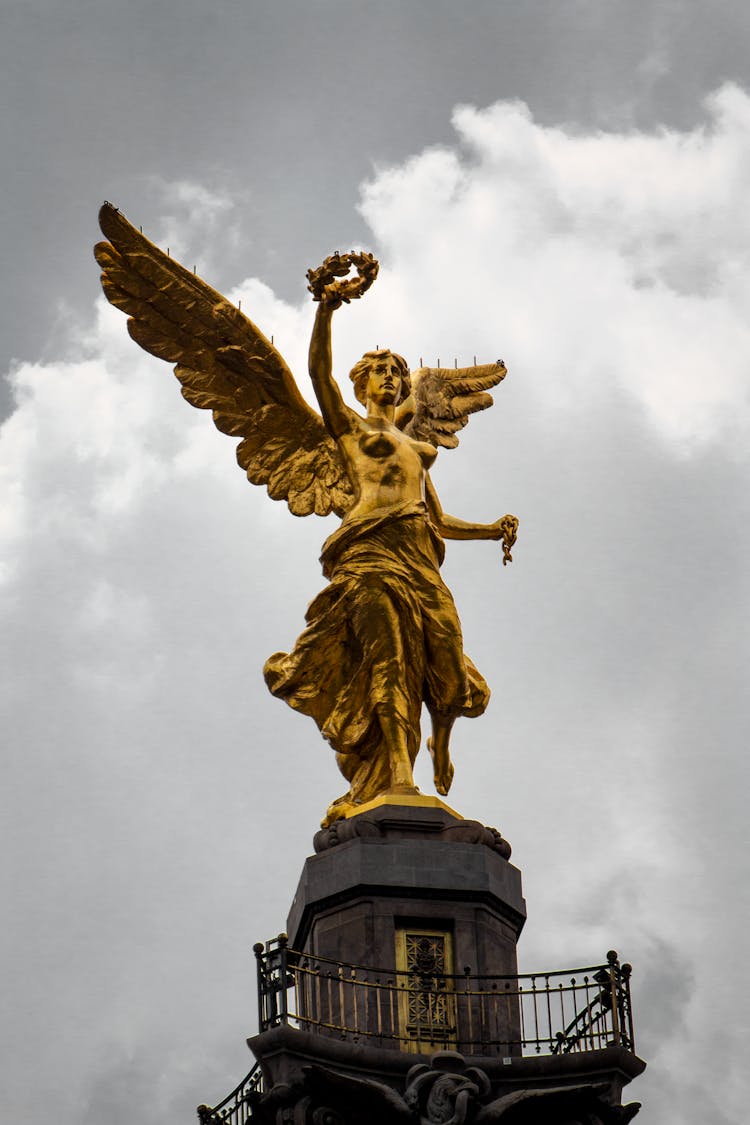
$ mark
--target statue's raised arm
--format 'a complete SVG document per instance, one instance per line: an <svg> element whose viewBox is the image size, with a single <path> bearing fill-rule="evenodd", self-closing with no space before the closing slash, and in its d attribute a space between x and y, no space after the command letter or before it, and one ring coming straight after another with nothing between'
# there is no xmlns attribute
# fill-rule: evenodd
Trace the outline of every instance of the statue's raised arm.
<svg viewBox="0 0 750 1125"><path fill-rule="evenodd" d="M344 255L337 253L327 258L318 269L308 271L308 287L318 304L309 351L309 374L328 431L335 440L350 428L352 412L346 407L339 388L333 377L331 337L331 319L335 309L362 295L375 279L378 272L378 263L371 254L352 253ZM357 269L357 278L346 277L352 267Z"/></svg>
<svg viewBox="0 0 750 1125"><path fill-rule="evenodd" d="M446 515L428 476L440 446L454 448L470 414L493 403L488 391L506 375L502 362L453 370L421 368L412 375L403 357L386 349L367 352L349 373L362 414L348 407L332 374L331 323L334 310L365 292L377 276L377 261L368 253L334 254L307 276L317 306L308 367L322 417L305 402L281 354L250 320L222 296L151 243L108 203L100 211L100 225L108 241L95 247L107 299L128 314L130 335L146 350L173 363L185 398L194 406L211 410L217 428L240 439L236 457L253 483L265 484L272 499L285 499L295 515L337 513L343 522L324 543L321 560L328 584L308 608L305 629L290 653L278 652L265 663L265 679L273 694L315 719L350 787L329 809L324 823L359 813L370 801L392 797L420 802L411 771L419 748L421 704L431 713L432 733L428 740L438 792L447 794L453 775L448 739L456 717L481 715L489 700L489 687L463 650L461 627L453 600L440 575L445 538L502 540L507 562L518 524L511 515L484 525Z"/></svg>

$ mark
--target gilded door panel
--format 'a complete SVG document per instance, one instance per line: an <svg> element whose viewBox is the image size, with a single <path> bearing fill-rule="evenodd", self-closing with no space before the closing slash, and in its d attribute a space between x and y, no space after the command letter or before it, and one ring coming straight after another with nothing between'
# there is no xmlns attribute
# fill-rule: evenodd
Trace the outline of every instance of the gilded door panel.
<svg viewBox="0 0 750 1125"><path fill-rule="evenodd" d="M404 1050L429 1053L437 1047L454 1047L456 1043L456 1009L451 976L453 972L453 956L451 934L446 930L424 929L409 926L396 929L396 967L403 975L399 976L399 1032Z"/></svg>

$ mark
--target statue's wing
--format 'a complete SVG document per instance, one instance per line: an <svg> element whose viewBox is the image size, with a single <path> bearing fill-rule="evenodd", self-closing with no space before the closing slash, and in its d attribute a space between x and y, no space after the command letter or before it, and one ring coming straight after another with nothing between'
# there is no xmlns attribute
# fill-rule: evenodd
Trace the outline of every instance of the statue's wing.
<svg viewBox="0 0 750 1125"><path fill-rule="evenodd" d="M265 484L272 499L285 499L294 515L345 513L354 501L351 486L337 448L325 429L322 418L305 402L284 359L262 332L229 301L145 238L111 204L105 203L99 213L100 228L109 241L96 244L95 256L102 269L102 285L109 302L129 315L128 330L133 339L151 354L173 363L186 400L198 408L211 410L218 430L241 439L236 458L252 483Z"/></svg>
<svg viewBox="0 0 750 1125"><path fill-rule="evenodd" d="M490 407L494 401L488 390L501 382L507 373L504 363L500 360L495 363L462 368L421 368L412 373L412 391L414 414L404 428L406 433L417 439L448 448L455 448L458 444L457 432L467 424L470 414Z"/></svg>
<svg viewBox="0 0 750 1125"><path fill-rule="evenodd" d="M608 1082L565 1087L559 1087L517 1091L507 1094L480 1108L475 1118L475 1125L537 1125L541 1122L564 1121L574 1122L596 1120L605 1125L627 1125L640 1110L640 1103L630 1103L625 1106L610 1105L606 1099L610 1089Z"/></svg>
<svg viewBox="0 0 750 1125"><path fill-rule="evenodd" d="M390 1122L394 1125L413 1125L414 1115L412 1110L399 1093L383 1083L371 1078L361 1078L338 1072L317 1064L301 1067L305 1077L305 1086L319 1104L337 1112L343 1121L355 1121L360 1125L380 1125L384 1122Z"/></svg>

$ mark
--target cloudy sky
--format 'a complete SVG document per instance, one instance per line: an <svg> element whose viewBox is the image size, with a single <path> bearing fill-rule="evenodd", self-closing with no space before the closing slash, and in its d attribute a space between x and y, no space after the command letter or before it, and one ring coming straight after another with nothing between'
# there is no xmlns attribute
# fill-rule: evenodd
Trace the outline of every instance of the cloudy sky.
<svg viewBox="0 0 750 1125"><path fill-rule="evenodd" d="M256 1029L252 943L280 931L319 816L344 786L314 725L269 696L260 675L265 657L294 643L306 604L322 585L317 552L332 523L293 517L238 472L231 442L182 401L168 366L146 356L127 337L123 316L103 303L92 253L99 202L108 197L153 238L237 300L281 347L306 393L305 354L312 313L303 273L333 250L362 245L381 258L381 276L363 301L336 314L334 345L338 375L376 343L425 362L504 358L510 371L491 411L473 420L456 452L442 451L434 474L446 511L475 520L516 512L522 524L513 567L502 568L496 544L450 543L444 572L462 614L467 649L494 689L487 715L456 726L453 807L504 831L522 873L530 917L518 951L525 970L598 962L612 946L633 963L637 1046L650 1068L631 1090L657 1125L734 1125L746 1108L747 795L748 522L750 163L750 9L740 0L379 0L132 0L4 0L0 74L3 186L0 592L3 618L3 903L2 1099L10 1120L85 1125L190 1121L197 1102L217 1102L250 1068L244 1038Z"/></svg>

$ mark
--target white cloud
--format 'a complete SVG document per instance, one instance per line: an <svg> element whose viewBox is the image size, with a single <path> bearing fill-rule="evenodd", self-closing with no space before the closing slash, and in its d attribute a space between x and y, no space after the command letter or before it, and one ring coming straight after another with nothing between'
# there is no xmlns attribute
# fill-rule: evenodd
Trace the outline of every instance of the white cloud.
<svg viewBox="0 0 750 1125"><path fill-rule="evenodd" d="M467 644L495 691L487 717L456 729L455 806L506 831L524 872L530 919L521 949L528 968L599 957L614 943L635 966L636 1012L653 1064L640 1092L653 1116L698 1123L697 1101L666 1085L669 1071L697 1068L706 1050L701 1028L734 1025L733 1040L711 1056L739 1113L742 1031L731 988L742 940L714 923L742 882L745 760L734 752L746 730L738 684L748 638L738 622L745 573L743 443L747 436L747 139L750 99L728 86L708 101L706 125L689 133L587 135L538 126L520 103L456 110L457 146L426 151L372 177L361 203L383 270L365 299L337 313L333 344L340 378L369 346L390 344L413 361L505 357L511 370L491 413L473 420L456 454L441 453L436 478L449 510L488 520L511 508L522 518L515 565L503 571L493 544L451 544L445 569L464 621ZM143 355L127 336L123 316L99 301L87 338L62 361L21 364L12 376L19 407L0 432L0 470L8 499L0 525L6 661L2 690L13 741L5 782L12 846L23 861L4 959L29 956L33 967L12 986L10 1001L25 1020L43 1011L44 1025L8 1044L15 1072L32 1067L63 1121L120 1113L132 1073L138 1089L161 1091L142 1120L160 1120L178 1089L181 1112L223 1093L242 1075L241 1039L248 1031L249 942L280 930L318 814L341 787L331 755L312 725L267 696L259 672L266 655L291 643L321 579L316 557L329 525L294 518L244 481L233 461L232 443L183 402L167 366ZM229 292L278 344L310 395L304 371L312 304L292 307L253 277ZM182 190L180 230L188 251L201 225L217 230L236 219L224 196L193 186ZM74 1038L62 1035L73 1001L80 1007ZM61 976L59 1013L44 1003ZM100 1042L112 1043L110 1070L102 1071ZM26 1090L6 1103L20 1117ZM719 984L705 971L721 961Z"/></svg>
<svg viewBox="0 0 750 1125"><path fill-rule="evenodd" d="M551 402L572 404L583 395L621 393L633 396L665 439L683 448L722 436L739 448L748 431L748 262L750 231L745 205L749 184L750 99L736 87L725 86L707 100L708 123L688 133L671 132L581 135L536 124L522 103L500 103L482 111L463 106L453 115L460 147L431 150L394 169L382 171L365 189L362 210L376 235L388 270L411 297L408 318L422 320L432 316L445 327L432 345L450 362L453 346L465 355L497 347L530 378L545 409Z"/></svg>
<svg viewBox="0 0 750 1125"><path fill-rule="evenodd" d="M210 186L189 180L171 180L159 175L144 177L145 192L157 201L159 217L156 229L144 232L150 238L183 262L189 268L193 265L202 276L224 275L225 258L236 260L239 249L246 249L250 246L249 233L242 224L243 211L249 202L247 191L231 190L215 181Z"/></svg>

